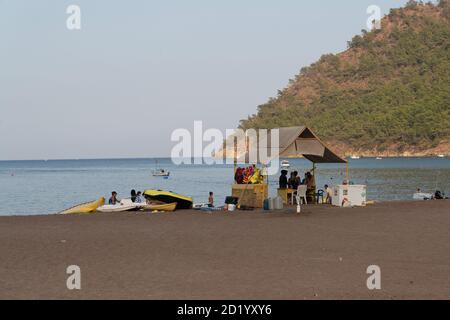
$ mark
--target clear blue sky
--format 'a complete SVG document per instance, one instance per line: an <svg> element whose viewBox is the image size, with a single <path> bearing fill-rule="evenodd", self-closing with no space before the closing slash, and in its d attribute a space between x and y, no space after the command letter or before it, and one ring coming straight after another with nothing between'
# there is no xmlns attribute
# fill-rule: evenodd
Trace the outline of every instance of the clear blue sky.
<svg viewBox="0 0 450 320"><path fill-rule="evenodd" d="M193 120L204 120L205 126L222 129L235 128L239 120L255 112L256 108L288 83L301 68L317 60L323 54L344 51L348 40L366 26L368 5L379 5L386 14L390 8L403 6L407 0L304 0L161 0L157 1L139 0L126 1L98 0L0 0L0 159L41 159L169 156L172 146L169 135L176 128L193 128ZM66 7L71 4L80 5L82 12L82 31L69 31L66 27Z"/></svg>

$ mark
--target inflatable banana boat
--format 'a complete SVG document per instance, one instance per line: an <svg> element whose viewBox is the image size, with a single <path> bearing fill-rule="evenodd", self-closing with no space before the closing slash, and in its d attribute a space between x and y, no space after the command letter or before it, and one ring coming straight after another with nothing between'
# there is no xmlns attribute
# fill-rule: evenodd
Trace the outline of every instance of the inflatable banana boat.
<svg viewBox="0 0 450 320"><path fill-rule="evenodd" d="M146 190L143 194L147 199L164 203L169 204L173 203L177 203L176 209L191 209L193 206L193 198L177 194L169 191L155 190Z"/></svg>
<svg viewBox="0 0 450 320"><path fill-rule="evenodd" d="M85 214L92 213L96 212L97 208L103 206L105 202L105 197L104 199L103 197L98 200L81 204L78 205L61 212L59 213L62 214Z"/></svg>

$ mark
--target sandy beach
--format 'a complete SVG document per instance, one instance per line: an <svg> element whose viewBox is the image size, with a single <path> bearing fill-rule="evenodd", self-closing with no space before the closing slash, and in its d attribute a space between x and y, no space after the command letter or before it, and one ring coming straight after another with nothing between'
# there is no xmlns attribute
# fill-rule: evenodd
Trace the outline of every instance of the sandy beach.
<svg viewBox="0 0 450 320"><path fill-rule="evenodd" d="M307 206L299 216L291 208L277 213L254 212L229 214L221 213L210 214L183 210L172 214L103 214L72 216L0 217L0 299L334 299L450 299L450 201L434 201L430 202L390 202L377 204L364 208L343 209L324 206ZM382 291L369 291L366 285L366 268L372 264L381 267ZM81 269L81 290L69 291L66 287L66 267L77 264Z"/></svg>

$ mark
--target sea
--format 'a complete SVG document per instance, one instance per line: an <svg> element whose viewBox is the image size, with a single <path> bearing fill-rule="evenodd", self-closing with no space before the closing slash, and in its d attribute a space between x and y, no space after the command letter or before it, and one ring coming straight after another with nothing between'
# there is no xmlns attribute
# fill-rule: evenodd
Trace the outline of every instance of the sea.
<svg viewBox="0 0 450 320"><path fill-rule="evenodd" d="M195 203L207 202L209 192L214 192L216 203L220 203L231 194L231 186L233 182L233 165L193 165L189 164L175 165L169 157L160 159L109 159L87 160L0 161L0 216L53 214L75 205L103 197L108 198L112 191L118 192L120 198L129 198L131 189L142 191L149 189L166 190L193 197ZM424 192L434 192L438 189L450 196L450 158L389 158L378 160L373 158L349 159L349 174L351 183L367 185L367 196L369 200L387 201L411 200L418 187ZM316 182L319 189L326 184L331 185L340 184L345 179L346 169L344 164L318 164L316 170ZM290 159L291 170L296 170L303 176L305 172L312 169L312 164L304 159ZM151 171L160 168L170 171L170 178L153 177ZM269 182L271 196L275 196L279 177L275 175L270 177Z"/></svg>

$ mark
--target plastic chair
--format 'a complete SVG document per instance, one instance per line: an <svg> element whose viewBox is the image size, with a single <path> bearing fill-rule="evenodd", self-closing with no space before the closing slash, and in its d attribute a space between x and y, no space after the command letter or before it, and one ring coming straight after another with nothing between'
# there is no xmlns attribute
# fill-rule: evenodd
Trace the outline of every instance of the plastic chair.
<svg viewBox="0 0 450 320"><path fill-rule="evenodd" d="M300 185L297 190L297 195L298 199L303 199L304 203L307 204L308 204L307 201L306 192L307 194L307 186L305 185Z"/></svg>

